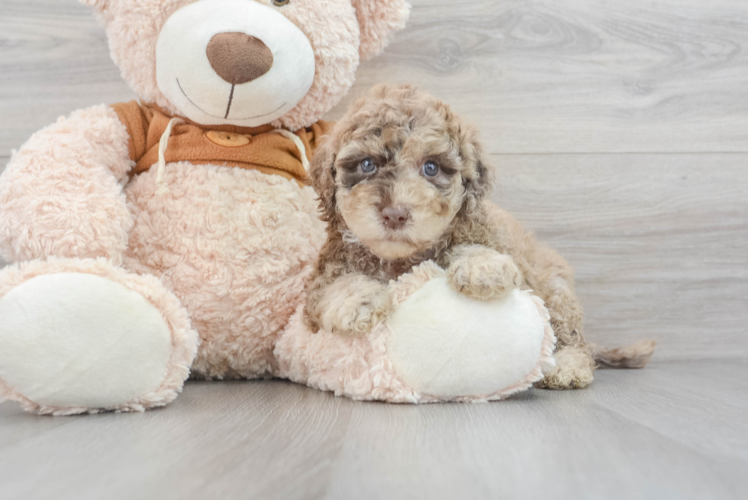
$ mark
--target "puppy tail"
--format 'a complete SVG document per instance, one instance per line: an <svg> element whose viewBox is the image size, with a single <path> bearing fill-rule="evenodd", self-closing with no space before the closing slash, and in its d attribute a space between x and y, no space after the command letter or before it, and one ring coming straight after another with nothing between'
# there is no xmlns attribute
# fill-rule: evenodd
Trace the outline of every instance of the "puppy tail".
<svg viewBox="0 0 748 500"><path fill-rule="evenodd" d="M656 340L640 340L626 346L612 349L593 346L593 357L599 368L622 368L637 369L645 367L649 361L656 347Z"/></svg>

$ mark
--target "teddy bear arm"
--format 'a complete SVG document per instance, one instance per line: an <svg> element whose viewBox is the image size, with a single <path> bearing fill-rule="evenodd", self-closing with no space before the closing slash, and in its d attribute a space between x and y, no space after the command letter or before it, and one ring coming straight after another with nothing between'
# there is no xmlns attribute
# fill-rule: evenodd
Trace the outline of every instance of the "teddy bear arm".
<svg viewBox="0 0 748 500"><path fill-rule="evenodd" d="M79 110L34 134L20 150L15 152L0 179L0 254L8 261L24 261L52 256L63 257L103 257L120 264L127 242L127 236L133 222L122 188L133 165L129 156L129 137L126 129L112 108L103 105L83 110Z"/></svg>

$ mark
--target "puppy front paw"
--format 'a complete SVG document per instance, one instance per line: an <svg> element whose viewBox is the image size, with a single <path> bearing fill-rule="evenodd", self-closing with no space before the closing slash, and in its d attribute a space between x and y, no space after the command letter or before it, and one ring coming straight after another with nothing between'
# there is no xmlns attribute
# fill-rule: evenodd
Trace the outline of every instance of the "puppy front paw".
<svg viewBox="0 0 748 500"><path fill-rule="evenodd" d="M470 297L482 300L489 300L503 297L522 284L522 275L512 257L484 247L474 246L463 250L460 255L448 268L448 281L453 289Z"/></svg>
<svg viewBox="0 0 748 500"><path fill-rule="evenodd" d="M391 302L385 285L372 283L363 289L355 290L348 290L347 295L341 296L339 302L328 309L322 320L323 328L335 334L346 336L359 336L367 334L377 325L386 319L391 309Z"/></svg>

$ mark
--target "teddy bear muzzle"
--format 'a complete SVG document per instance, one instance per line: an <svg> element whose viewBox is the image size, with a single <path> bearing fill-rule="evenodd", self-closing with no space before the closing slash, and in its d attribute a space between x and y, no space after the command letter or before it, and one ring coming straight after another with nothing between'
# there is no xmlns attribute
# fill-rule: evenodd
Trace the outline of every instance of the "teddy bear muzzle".
<svg viewBox="0 0 748 500"><path fill-rule="evenodd" d="M165 21L156 41L156 76L158 88L167 100L173 113L202 125L232 125L246 127L255 127L269 124L292 110L308 92L314 82L316 71L316 56L309 37L286 15L287 11L257 1L237 0L198 0L186 3L178 9Z"/></svg>

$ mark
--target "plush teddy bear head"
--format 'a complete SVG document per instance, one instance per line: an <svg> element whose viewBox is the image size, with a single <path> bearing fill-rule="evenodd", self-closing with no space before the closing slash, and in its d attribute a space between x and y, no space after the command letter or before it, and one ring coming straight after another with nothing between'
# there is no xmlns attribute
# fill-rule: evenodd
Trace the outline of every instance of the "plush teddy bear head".
<svg viewBox="0 0 748 500"><path fill-rule="evenodd" d="M83 4L95 6L106 27L112 56L126 81L143 101L157 105L166 111L205 125L232 125L252 127L268 124L293 130L311 125L340 101L352 85L359 62L382 52L393 33L404 26L410 7L404 0L80 0Z"/></svg>

